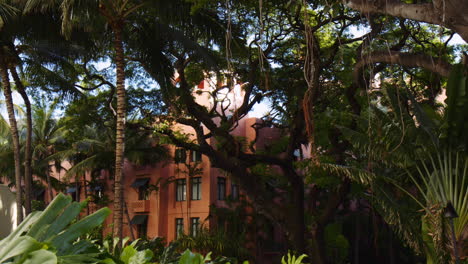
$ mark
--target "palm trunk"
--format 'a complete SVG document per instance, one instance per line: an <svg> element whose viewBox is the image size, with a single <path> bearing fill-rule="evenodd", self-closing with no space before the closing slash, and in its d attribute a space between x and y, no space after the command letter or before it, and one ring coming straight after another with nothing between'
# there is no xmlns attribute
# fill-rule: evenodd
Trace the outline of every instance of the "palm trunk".
<svg viewBox="0 0 468 264"><path fill-rule="evenodd" d="M26 93L25 88L23 84L18 75L15 67L10 67L10 72L13 78L18 91L22 97L26 108L26 125L27 125L26 129L27 135L26 133L25 152L24 154L25 158L24 168L25 167L24 173L25 189L25 209L26 215L31 214L31 208L32 186L32 172L31 168L32 154L31 148L32 140L32 115L31 104L28 96Z"/></svg>
<svg viewBox="0 0 468 264"><path fill-rule="evenodd" d="M46 178L47 182L47 187L49 195L49 204L53 199L54 198L53 194L51 181L50 170L50 164L47 164ZM50 156L50 153L48 149L46 153L47 157Z"/></svg>
<svg viewBox="0 0 468 264"><path fill-rule="evenodd" d="M79 190L80 186L78 174L75 178L75 186L76 190L75 195L75 199L78 203L80 200L80 194ZM79 216L78 217L79 219Z"/></svg>
<svg viewBox="0 0 468 264"><path fill-rule="evenodd" d="M17 214L17 224L20 224L23 220L22 198L21 173L20 150L19 137L15 115L11 88L7 69L6 62L2 61L0 67L0 74L3 84L3 90L5 98L9 120L10 130L12 135L15 167L16 194ZM0 59L4 56L0 50Z"/></svg>
<svg viewBox="0 0 468 264"><path fill-rule="evenodd" d="M116 140L116 147L115 151L116 156L115 165L114 194L113 230L116 237L122 238L123 218L123 205L124 195L122 186L123 178L123 173L124 151L125 146L124 142L125 134L125 117L126 113L125 98L125 76L124 69L125 71L124 51L122 35L123 22L115 22L113 26L114 36L114 44L116 55L115 59L117 80L116 89L117 95Z"/></svg>
<svg viewBox="0 0 468 264"><path fill-rule="evenodd" d="M87 187L86 174L87 173L83 173L83 181L84 197L86 199L88 199ZM89 202L86 203L86 207L87 215L91 214L90 213Z"/></svg>

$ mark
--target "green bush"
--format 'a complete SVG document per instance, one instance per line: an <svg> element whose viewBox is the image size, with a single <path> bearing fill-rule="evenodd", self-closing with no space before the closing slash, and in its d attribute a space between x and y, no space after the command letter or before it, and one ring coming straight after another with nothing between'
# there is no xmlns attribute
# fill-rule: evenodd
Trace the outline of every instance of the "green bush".
<svg viewBox="0 0 468 264"><path fill-rule="evenodd" d="M161 238L149 241L137 240L128 245L129 239L125 238L121 240L117 238L104 239L101 246L97 243L96 234L102 227L102 223L110 213L109 208L104 208L80 220L76 220L80 213L86 206L86 202L72 202L71 197L59 194L44 211L37 211L32 213L7 237L0 241L0 263L13 264L73 264L80 263L89 264L93 263L102 264L200 264L204 263L211 264L235 264L239 263L236 259L220 256L212 260L210 251L205 256L187 249L183 252L178 251L180 243L171 243L168 247L163 248L164 242ZM302 264L302 260L305 256L296 257L288 253L287 258L283 257L282 264ZM159 256L155 256L153 250L157 253L162 252ZM245 260L242 264L249 264Z"/></svg>
<svg viewBox="0 0 468 264"><path fill-rule="evenodd" d="M105 219L110 213L110 209L104 208L78 221L74 221L87 203L83 203L71 202L71 198L60 193L44 211L37 211L32 213L7 237L0 241L0 263L30 264L39 263L47 264L64 263L97 263L99 255L97 247L91 242L87 240L80 240L79 238L88 233L96 227L101 225Z"/></svg>

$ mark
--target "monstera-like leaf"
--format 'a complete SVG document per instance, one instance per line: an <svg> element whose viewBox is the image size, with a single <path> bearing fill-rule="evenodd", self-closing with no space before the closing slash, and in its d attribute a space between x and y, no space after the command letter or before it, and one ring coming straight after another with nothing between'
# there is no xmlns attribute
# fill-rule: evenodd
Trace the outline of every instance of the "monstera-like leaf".
<svg viewBox="0 0 468 264"><path fill-rule="evenodd" d="M110 213L109 208L104 208L78 221L74 221L86 204L86 202L80 203L71 201L71 197L59 194L44 211L38 211L31 214L7 237L0 241L0 263L40 263L44 264L67 263L96 263L99 252L97 248L90 242L86 240L82 240L78 241L78 238L86 234L96 227L102 224L105 219Z"/></svg>

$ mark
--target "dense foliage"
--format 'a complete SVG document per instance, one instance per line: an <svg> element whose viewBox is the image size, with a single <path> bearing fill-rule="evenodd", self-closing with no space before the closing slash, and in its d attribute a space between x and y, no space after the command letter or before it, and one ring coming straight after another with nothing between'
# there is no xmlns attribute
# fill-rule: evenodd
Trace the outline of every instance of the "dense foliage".
<svg viewBox="0 0 468 264"><path fill-rule="evenodd" d="M23 223L31 222L33 193L38 184L32 181L32 174L45 180L49 189L63 190L65 186L48 175L55 165L59 171L61 160L69 160L73 165L66 177L82 177L87 170L97 177L103 169L113 174L114 197L96 197L92 200L100 206L113 202L114 234L121 239L123 212L122 166L124 158L140 166L168 158L164 142L209 156L211 165L224 171L239 183L255 213L253 224L231 223L225 233L202 232L198 238L187 236L180 243L204 253L210 251L222 255L226 252L242 257L250 255L244 246L251 242L245 234L256 231L259 238L267 227L279 228L287 245L278 250L285 254L287 248L309 255L311 263L415 263L425 260L429 263L446 263L454 260L454 247L465 260L468 254L467 189L467 132L468 94L466 44L468 23L462 10L467 10L466 1L344 1L261 1L175 0L165 1L114 0L77 1L69 0L0 0L0 85L4 93L8 119L0 118L0 174L17 189L18 213L23 203L28 216ZM270 107L255 127L256 140L265 128L278 128L279 138L260 148L242 138L231 135L239 123L260 102ZM450 200L461 216L455 220L457 247L451 242L448 221L442 217L444 208ZM151 259L153 254L129 246L113 256L113 261L129 262L131 258ZM22 237L40 252L18 258L52 257L41 238ZM196 97L206 94L214 98L208 106L200 104ZM200 90L196 88L204 80L212 80L213 90ZM225 93L239 88L244 97L232 100ZM194 130L192 137L177 130L176 122ZM240 214L245 208L217 211L224 216ZM203 262L203 256L187 252L182 257ZM14 92L24 101L23 110L13 104ZM54 244L59 259L67 254ZM222 244L217 242L235 234L235 238Z"/></svg>

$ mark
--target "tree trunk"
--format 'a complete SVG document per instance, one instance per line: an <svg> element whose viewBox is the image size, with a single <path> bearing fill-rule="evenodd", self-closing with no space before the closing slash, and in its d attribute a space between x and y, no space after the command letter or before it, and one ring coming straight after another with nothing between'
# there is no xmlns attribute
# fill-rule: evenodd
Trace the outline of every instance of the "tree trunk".
<svg viewBox="0 0 468 264"><path fill-rule="evenodd" d="M15 167L16 194L17 212L17 224L20 224L23 220L22 198L21 173L20 150L19 137L15 115L11 89L8 72L6 62L1 60L0 65L0 74L3 84L3 90L5 98L9 120L10 130L12 135L13 143L13 147ZM0 60L5 55L0 51Z"/></svg>
<svg viewBox="0 0 468 264"><path fill-rule="evenodd" d="M323 228L320 226L316 226L312 233L311 240L310 256L309 254L309 256L311 260L311 263L318 264L324 264L326 263L325 250L325 242L323 238L324 234Z"/></svg>
<svg viewBox="0 0 468 264"><path fill-rule="evenodd" d="M75 178L75 186L76 190L75 195L75 200L78 202L80 202L80 194L79 190L80 186L78 174Z"/></svg>
<svg viewBox="0 0 468 264"><path fill-rule="evenodd" d="M124 153L125 145L124 141L125 135L125 117L126 113L125 98L125 76L124 69L125 71L124 50L122 36L123 22L115 22L113 26L114 36L114 46L116 54L115 57L117 81L116 85L117 101L116 134L116 146L115 153L116 157L115 164L114 193L114 200L113 225L114 236L122 238L123 218L123 195L124 195L122 186L123 180L123 171Z"/></svg>
<svg viewBox="0 0 468 264"><path fill-rule="evenodd" d="M87 187L86 174L87 173L83 173L83 182L84 194L84 198L87 199L88 199ZM90 211L89 202L86 203L86 207L87 215L91 214L90 213ZM92 193L95 190L91 190Z"/></svg>
<svg viewBox="0 0 468 264"><path fill-rule="evenodd" d="M293 206L291 214L293 218L293 223L291 231L291 240L293 243L295 249L300 253L304 253L306 250L305 236L306 234L305 220L304 211L305 210L304 205L304 185L301 179L297 179L297 181L292 183L293 185L292 197L293 201Z"/></svg>
<svg viewBox="0 0 468 264"><path fill-rule="evenodd" d="M50 166L51 165L47 164L46 178L47 182L47 187L49 194L49 204L53 199L54 198L53 194L51 181L50 170ZM47 157L50 156L50 153L48 149L46 153Z"/></svg>
<svg viewBox="0 0 468 264"><path fill-rule="evenodd" d="M466 11L468 7L468 1L446 0L442 1L436 0L430 2L416 1L418 3L408 3L403 1L389 0L344 0L343 2L350 8L365 14L382 14L397 17L443 26L453 30L461 36L466 41L468 41L468 19L466 16Z"/></svg>
<svg viewBox="0 0 468 264"><path fill-rule="evenodd" d="M126 218L128 225L128 227L130 231L130 237L133 242L135 240L135 238L132 227L130 217L128 212L128 208L126 202L123 202L123 204L125 212Z"/></svg>
<svg viewBox="0 0 468 264"><path fill-rule="evenodd" d="M10 71L15 83L16 87L22 98L24 102L26 109L26 137L24 158L24 163L25 171L24 169L25 192L25 210L27 216L31 211L32 184L32 168L31 170L32 154L31 148L32 140L32 115L31 104L22 81L20 79L18 75L15 67L10 67Z"/></svg>
<svg viewBox="0 0 468 264"><path fill-rule="evenodd" d="M50 173L49 165L48 164L46 174L47 186L49 187L47 187L49 195L49 201L50 203L53 199L54 198L52 189Z"/></svg>

